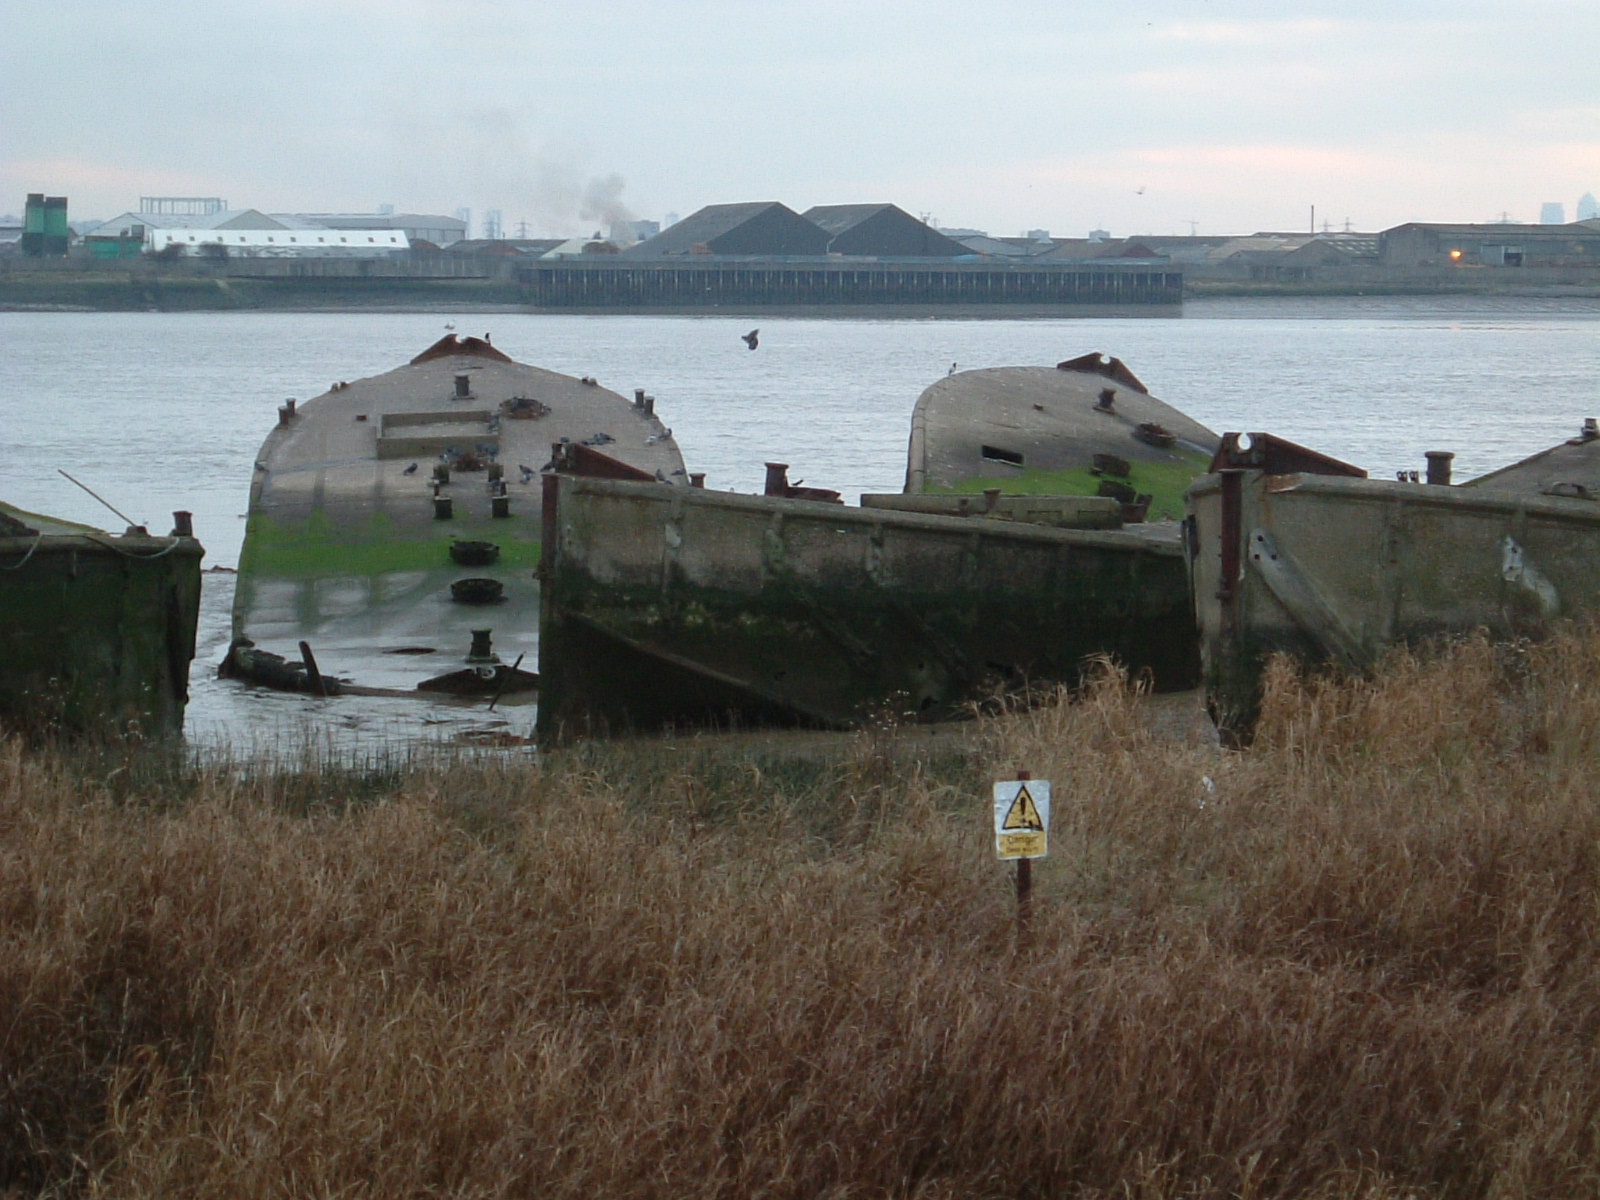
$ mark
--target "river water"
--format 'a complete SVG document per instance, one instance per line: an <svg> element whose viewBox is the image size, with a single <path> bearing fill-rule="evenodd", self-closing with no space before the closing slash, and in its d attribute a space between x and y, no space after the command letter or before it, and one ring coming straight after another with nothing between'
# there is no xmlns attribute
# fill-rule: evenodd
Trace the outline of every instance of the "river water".
<svg viewBox="0 0 1600 1200"><path fill-rule="evenodd" d="M1600 299L1430 297L1190 301L1180 319L869 319L726 316L553 316L516 313L0 313L0 499L24 508L118 530L122 521L59 473L66 471L133 520L165 533L173 510L190 509L210 567L237 565L252 463L285 398L310 399L330 385L391 370L446 333L485 335L514 358L571 375L590 375L624 395L646 387L694 471L706 471L708 487L759 492L767 460L790 463L790 478L846 493L901 490L911 410L920 391L951 369L1051 363L1096 350L1122 358L1155 395L1215 430L1269 431L1367 468L1375 477L1423 467L1426 449L1454 450L1457 479L1472 477L1545 448L1600 414ZM208 574L187 730L192 741L241 751L299 741L362 746L462 724L454 713L263 695L212 678L227 641L232 575ZM506 709L485 727L526 733L532 710ZM739 335L760 326L760 348L749 352Z"/></svg>

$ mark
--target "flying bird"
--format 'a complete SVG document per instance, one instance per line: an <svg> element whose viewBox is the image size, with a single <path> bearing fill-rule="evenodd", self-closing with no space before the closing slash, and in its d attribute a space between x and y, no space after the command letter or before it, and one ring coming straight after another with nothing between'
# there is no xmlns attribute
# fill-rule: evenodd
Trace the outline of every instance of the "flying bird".
<svg viewBox="0 0 1600 1200"><path fill-rule="evenodd" d="M747 344L748 349L753 351L758 347L759 341L759 328L756 328L741 336L743 341Z"/></svg>

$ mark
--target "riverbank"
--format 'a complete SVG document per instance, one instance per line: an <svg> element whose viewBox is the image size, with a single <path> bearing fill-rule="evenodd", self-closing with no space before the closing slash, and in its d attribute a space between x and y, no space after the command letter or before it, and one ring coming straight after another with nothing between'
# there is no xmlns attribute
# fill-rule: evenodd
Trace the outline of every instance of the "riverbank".
<svg viewBox="0 0 1600 1200"><path fill-rule="evenodd" d="M308 278L260 278L162 267L141 262L119 268L32 269L12 263L0 272L0 311L117 312L182 312L227 311L286 312L345 311L444 313L461 312L536 312L527 289L505 278L312 277ZM1571 298L1600 299L1600 278L1591 283L1541 282L1527 272L1479 273L1456 272L1442 278L1375 279L1327 285L1185 278L1184 299L1451 296ZM790 306L742 305L738 310L789 316L907 316L994 317L1176 315L1175 306L1150 306L1149 312L1123 305L1080 305L898 306L894 305ZM653 307L560 309L565 312L628 312L631 316L716 310Z"/></svg>
<svg viewBox="0 0 1600 1200"><path fill-rule="evenodd" d="M521 311L525 308L516 285L506 281L474 279L255 279L125 270L118 272L7 272L0 275L0 311L119 312L191 312L224 311L296 312L317 311L460 312Z"/></svg>
<svg viewBox="0 0 1600 1200"><path fill-rule="evenodd" d="M1154 734L1115 676L1081 702L975 722L969 742L904 748L890 726L840 740L820 756L710 738L584 745L550 756L373 757L287 767L54 754L0 744L0 911L11 934L0 949L0 1191L141 1197L225 1194L740 1196L1303 1196L1334 1200L1596 1194L1600 1061L1600 811L1589 776L1600 739L1600 635L1586 631L1537 648L1464 643L1440 661L1395 658L1374 682L1348 686L1273 675L1263 727L1248 753ZM1051 856L1036 862L1027 936L1019 941L1012 867L993 858L991 785L1023 768L1052 782Z"/></svg>

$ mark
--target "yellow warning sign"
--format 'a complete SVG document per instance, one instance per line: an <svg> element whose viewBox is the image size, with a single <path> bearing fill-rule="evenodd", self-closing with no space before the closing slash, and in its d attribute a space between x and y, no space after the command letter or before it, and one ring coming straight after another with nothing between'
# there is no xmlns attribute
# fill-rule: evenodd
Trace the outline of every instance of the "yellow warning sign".
<svg viewBox="0 0 1600 1200"><path fill-rule="evenodd" d="M1000 826L1003 831L1017 831L1044 832L1044 825L1026 782L1022 782Z"/></svg>
<svg viewBox="0 0 1600 1200"><path fill-rule="evenodd" d="M1003 859L1043 857L1047 855L1050 799L1050 785L1048 780L1015 780L996 782L994 786L994 814L997 857Z"/></svg>

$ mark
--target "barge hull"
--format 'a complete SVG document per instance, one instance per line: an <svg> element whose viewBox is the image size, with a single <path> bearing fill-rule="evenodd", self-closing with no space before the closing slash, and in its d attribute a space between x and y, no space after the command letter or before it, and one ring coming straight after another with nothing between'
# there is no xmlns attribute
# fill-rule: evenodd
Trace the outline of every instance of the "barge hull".
<svg viewBox="0 0 1600 1200"><path fill-rule="evenodd" d="M0 726L34 735L166 737L181 732L199 611L201 546L191 537L110 536L86 529L81 533L51 533L35 527L29 532L0 538ZM19 514L32 527L40 522L27 514Z"/></svg>
<svg viewBox="0 0 1600 1200"><path fill-rule="evenodd" d="M1532 495L1483 487L1451 487L1307 473L1224 469L1197 482L1190 490L1193 589L1209 706L1225 739L1247 743L1259 715L1263 668L1268 657L1281 652L1309 665L1329 664L1356 674L1370 668L1388 647L1483 629L1493 638L1540 637L1558 620L1594 612L1600 601L1600 508L1592 501Z"/></svg>
<svg viewBox="0 0 1600 1200"><path fill-rule="evenodd" d="M1090 658L1110 655L1165 690L1196 686L1198 665L1183 555L1177 538L1125 531L1079 530L564 476L554 483L542 572L539 729L542 737L687 726L780 724L851 729L879 717L941 719L960 715L976 703L1077 681Z"/></svg>

